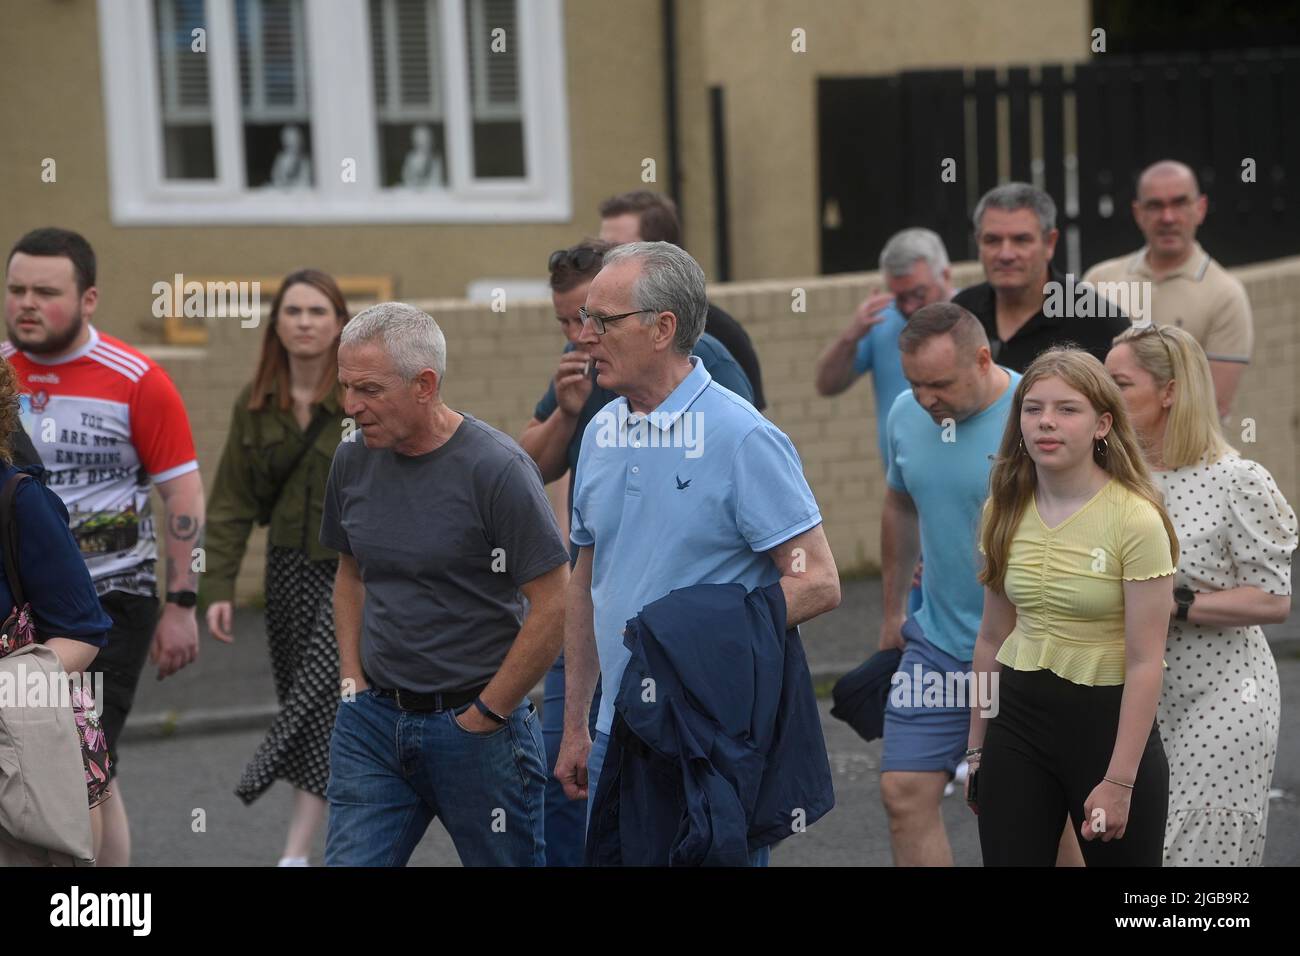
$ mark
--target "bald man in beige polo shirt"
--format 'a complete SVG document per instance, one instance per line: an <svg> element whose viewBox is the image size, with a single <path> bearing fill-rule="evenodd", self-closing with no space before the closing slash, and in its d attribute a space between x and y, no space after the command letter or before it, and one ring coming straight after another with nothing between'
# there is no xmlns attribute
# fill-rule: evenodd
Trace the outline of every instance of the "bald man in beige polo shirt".
<svg viewBox="0 0 1300 956"><path fill-rule="evenodd" d="M1084 276L1086 282L1150 282L1150 298L1145 315L1131 315L1136 322L1147 318L1159 325L1177 325L1195 337L1207 354L1215 386L1219 414L1228 415L1241 375L1251 358L1253 343L1253 318L1244 285L1210 257L1194 238L1207 212L1207 198L1200 192L1194 172L1183 163L1167 160L1150 165L1141 175L1132 208L1135 219L1148 242L1139 252L1096 264Z"/></svg>

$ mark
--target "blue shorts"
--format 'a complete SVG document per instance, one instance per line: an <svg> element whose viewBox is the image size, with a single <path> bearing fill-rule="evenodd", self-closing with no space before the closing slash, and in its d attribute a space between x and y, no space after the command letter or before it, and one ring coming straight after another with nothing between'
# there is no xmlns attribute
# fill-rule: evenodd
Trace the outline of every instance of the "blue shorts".
<svg viewBox="0 0 1300 956"><path fill-rule="evenodd" d="M926 772L944 771L952 777L967 748L970 713L969 703L963 700L962 706L945 706L957 700L945 691L941 694L932 688L949 688L957 676L970 674L972 663L960 661L927 641L912 616L903 625L902 634L906 642L899 668L893 678L885 712L881 771Z"/></svg>

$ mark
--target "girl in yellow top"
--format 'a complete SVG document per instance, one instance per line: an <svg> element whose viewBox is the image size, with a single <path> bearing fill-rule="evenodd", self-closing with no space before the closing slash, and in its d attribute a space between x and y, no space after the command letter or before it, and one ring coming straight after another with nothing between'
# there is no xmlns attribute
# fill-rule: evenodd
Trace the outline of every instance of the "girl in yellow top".
<svg viewBox="0 0 1300 956"><path fill-rule="evenodd" d="M1160 865L1168 796L1168 768L1155 720L1177 548L1176 536L1148 473L1119 392L1100 362L1082 350L1055 347L1039 356L1026 371L1014 395L1012 411L991 475L981 534L985 607L972 661L978 686L995 687L993 707L979 701L971 711L968 799L978 814L984 864L1052 866L1068 814L1087 865Z"/></svg>

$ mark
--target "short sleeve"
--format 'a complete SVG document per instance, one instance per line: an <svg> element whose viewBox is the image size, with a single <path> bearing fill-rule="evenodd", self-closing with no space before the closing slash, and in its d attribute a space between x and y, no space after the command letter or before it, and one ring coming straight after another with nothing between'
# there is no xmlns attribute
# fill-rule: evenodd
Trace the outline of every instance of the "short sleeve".
<svg viewBox="0 0 1300 956"><path fill-rule="evenodd" d="M505 469L493 495L490 516L490 533L493 547L504 549L507 570L516 586L522 586L561 565L568 563L569 554L564 545L552 508L543 488L540 473L531 459L514 458Z"/></svg>
<svg viewBox="0 0 1300 956"><path fill-rule="evenodd" d="M558 402L555 388L554 379L549 384L546 392L543 397L539 400L535 408L534 415L538 421L546 421L554 412L558 406Z"/></svg>
<svg viewBox="0 0 1300 956"><path fill-rule="evenodd" d="M142 465L155 483L162 483L197 469L198 463L187 413L182 399L171 380L161 367L154 366L141 379L132 396L130 408L131 424L131 442L138 454Z"/></svg>
<svg viewBox="0 0 1300 956"><path fill-rule="evenodd" d="M907 493L907 488L901 469L897 463L897 445L901 414L900 409L900 402L897 398L889 412L886 422L886 436L885 445L887 458L886 467L886 481L890 488L896 491Z"/></svg>
<svg viewBox="0 0 1300 956"><path fill-rule="evenodd" d="M1201 343L1208 359L1214 361L1249 362L1253 349L1253 321L1248 298L1244 288L1234 281L1230 295L1225 296L1212 321L1205 341Z"/></svg>
<svg viewBox="0 0 1300 956"><path fill-rule="evenodd" d="M874 358L873 349L874 329L859 340L856 347L853 369L859 375L863 374L872 368Z"/></svg>
<svg viewBox="0 0 1300 956"><path fill-rule="evenodd" d="M101 647L107 644L112 621L103 610L81 553L69 529L66 509L56 494L32 478L22 482L16 493L14 502L19 538L19 572L26 601L31 604L37 632L40 638L67 637Z"/></svg>
<svg viewBox="0 0 1300 956"><path fill-rule="evenodd" d="M1141 581L1173 574L1175 570L1171 553L1171 544L1166 527L1155 505L1148 501L1130 493L1130 501L1124 518L1119 548L1122 580Z"/></svg>
<svg viewBox="0 0 1300 956"><path fill-rule="evenodd" d="M580 547L592 546L595 542L594 536L583 517L588 501L588 483L584 480L590 469L574 469L570 512L570 541ZM593 427L599 427L602 413L598 413L588 424L584 432L580 452L580 459L585 458L589 460L588 437Z"/></svg>
<svg viewBox="0 0 1300 956"><path fill-rule="evenodd" d="M1287 595L1291 593L1291 557L1297 546L1297 517L1266 468L1254 462L1240 461L1235 464L1228 493L1229 512L1226 530L1237 586L1254 586L1272 594Z"/></svg>
<svg viewBox="0 0 1300 956"><path fill-rule="evenodd" d="M765 422L751 430L741 443L732 464L737 528L754 552L765 552L821 523L820 511L803 473L801 461L790 439L772 424Z"/></svg>
<svg viewBox="0 0 1300 956"><path fill-rule="evenodd" d="M320 543L330 549L349 555L353 553L345 530L342 523L341 486L343 479L341 472L343 467L341 463L344 453L344 445L340 444L332 461L322 502L322 519L319 537Z"/></svg>

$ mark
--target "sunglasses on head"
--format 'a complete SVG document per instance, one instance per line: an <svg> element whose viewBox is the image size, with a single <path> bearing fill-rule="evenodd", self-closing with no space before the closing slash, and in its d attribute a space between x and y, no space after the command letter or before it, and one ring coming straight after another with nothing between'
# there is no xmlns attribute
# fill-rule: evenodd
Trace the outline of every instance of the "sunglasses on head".
<svg viewBox="0 0 1300 956"><path fill-rule="evenodd" d="M548 262L548 271L553 273L562 266L584 274L600 263L603 257L601 253L586 247L578 247L573 249L560 249L553 252L550 256Z"/></svg>

